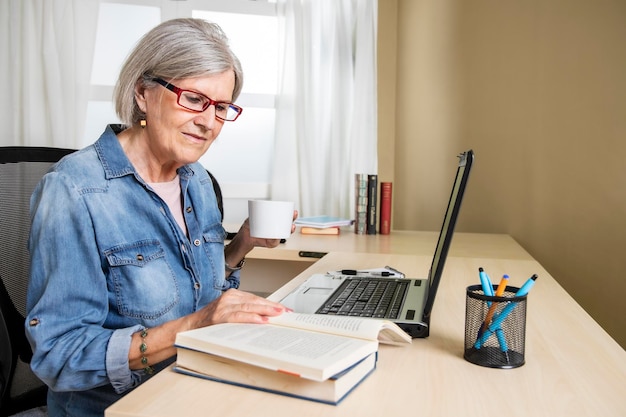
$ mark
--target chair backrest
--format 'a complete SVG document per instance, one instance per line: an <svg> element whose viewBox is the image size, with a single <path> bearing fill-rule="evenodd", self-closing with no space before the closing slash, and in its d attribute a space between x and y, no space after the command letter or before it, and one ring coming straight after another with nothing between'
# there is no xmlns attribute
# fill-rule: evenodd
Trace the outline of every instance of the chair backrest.
<svg viewBox="0 0 626 417"><path fill-rule="evenodd" d="M2 347L0 351L0 411L2 404L2 398L9 393L9 381L11 378L13 371L13 360L12 349L10 341L10 337L2 311L0 308L0 346Z"/></svg>
<svg viewBox="0 0 626 417"><path fill-rule="evenodd" d="M211 179L214 190L216 195L218 207L221 214L221 219L223 222L224 216L223 198L222 195L221 188L217 180L213 175L212 173L207 170L207 172Z"/></svg>
<svg viewBox="0 0 626 417"><path fill-rule="evenodd" d="M32 355L24 330L24 323L26 312L26 296L29 272L29 257L27 243L30 230L30 216L29 207L30 197L36 185L53 164L75 150L69 149L38 147L0 147L0 300L1 318L6 332L0 335L8 336L10 340L12 363L8 364L4 363L0 364L2 372L8 371L0 400L0 416L4 413L12 400L11 393L25 394L29 388L15 387L15 385L27 379L14 375L17 360L28 363ZM20 411L14 407L12 411Z"/></svg>

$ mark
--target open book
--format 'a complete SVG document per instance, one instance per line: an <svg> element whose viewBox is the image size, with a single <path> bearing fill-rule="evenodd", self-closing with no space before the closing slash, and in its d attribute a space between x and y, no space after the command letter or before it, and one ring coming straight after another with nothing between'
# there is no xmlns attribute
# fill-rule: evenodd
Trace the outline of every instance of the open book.
<svg viewBox="0 0 626 417"><path fill-rule="evenodd" d="M270 318L270 324L225 323L178 333L175 344L180 349L189 349L214 355L270 370L282 372L317 381L324 381L349 368L378 350L378 342L396 344L411 343L411 338L395 324L384 320L364 319L349 317L291 313L285 313L279 316ZM193 370L187 363L186 367Z"/></svg>

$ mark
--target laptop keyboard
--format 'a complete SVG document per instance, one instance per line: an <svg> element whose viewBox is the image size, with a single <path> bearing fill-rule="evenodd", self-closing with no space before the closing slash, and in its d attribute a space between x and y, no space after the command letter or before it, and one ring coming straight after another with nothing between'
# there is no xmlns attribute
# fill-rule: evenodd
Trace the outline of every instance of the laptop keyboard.
<svg viewBox="0 0 626 417"><path fill-rule="evenodd" d="M383 278L359 278L347 278L326 302L315 314L324 314L394 319L398 318L404 295L408 287L408 281Z"/></svg>

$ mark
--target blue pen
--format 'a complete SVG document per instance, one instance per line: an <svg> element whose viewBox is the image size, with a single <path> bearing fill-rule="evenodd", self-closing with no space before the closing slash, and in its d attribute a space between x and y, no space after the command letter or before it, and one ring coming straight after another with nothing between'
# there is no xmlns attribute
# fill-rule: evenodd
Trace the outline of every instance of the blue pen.
<svg viewBox="0 0 626 417"><path fill-rule="evenodd" d="M508 351L508 347L504 333L504 331L499 327L496 331L496 336L497 336L501 351L504 353L506 360L507 363L511 362L510 361Z"/></svg>
<svg viewBox="0 0 626 417"><path fill-rule="evenodd" d="M484 295L489 296L494 296L493 287L491 281L486 273L482 267L479 267L479 276ZM481 336L483 332L481 327L478 333L477 341L475 346L478 350L482 344L480 341L481 340ZM489 308L491 306L491 302L487 301L486 303Z"/></svg>
<svg viewBox="0 0 626 417"><path fill-rule="evenodd" d="M492 334L500 330L500 325L512 310L516 307L517 303L508 302L510 303L501 311L501 313L496 315L491 323L486 330L476 342L475 344L475 348L479 349L488 339Z"/></svg>
<svg viewBox="0 0 626 417"><path fill-rule="evenodd" d="M517 303L510 302L500 313L495 315L491 323L486 330L482 335L476 342L475 346L477 349L480 348L495 331L499 329L501 324L504 320L511 312L517 305ZM529 278L521 288L516 292L515 297L521 297L527 295L530 290L538 277L535 273L531 278Z"/></svg>
<svg viewBox="0 0 626 417"><path fill-rule="evenodd" d="M488 276L482 267L480 267L479 270L479 275L484 294L484 295L489 296L494 296L493 287L493 286ZM490 305L490 303L487 304Z"/></svg>
<svg viewBox="0 0 626 417"><path fill-rule="evenodd" d="M483 324L478 332L477 338L477 342L479 342L481 337L483 333L487 328L489 323L491 323L492 319L497 307L496 305L492 303L487 314ZM505 274L502 278L495 292L494 297L502 297L508 281L509 276ZM500 329L496 334L498 338L502 351L506 353L508 349L506 345L506 341L504 337L503 331ZM480 345L475 347L480 348ZM508 361L508 354L507 356L507 363Z"/></svg>
<svg viewBox="0 0 626 417"><path fill-rule="evenodd" d="M515 294L516 297L519 297L527 295L530 290L535 283L536 279L538 278L537 274L533 274Z"/></svg>

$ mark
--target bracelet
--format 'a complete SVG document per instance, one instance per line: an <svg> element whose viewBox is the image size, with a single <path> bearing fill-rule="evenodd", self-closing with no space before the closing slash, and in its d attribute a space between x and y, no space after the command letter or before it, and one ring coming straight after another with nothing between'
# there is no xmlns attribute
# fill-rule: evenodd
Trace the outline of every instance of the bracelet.
<svg viewBox="0 0 626 417"><path fill-rule="evenodd" d="M243 258L235 267L231 267L227 262L225 262L225 266L226 270L231 271L231 272L234 271L240 270L245 264L245 258Z"/></svg>
<svg viewBox="0 0 626 417"><path fill-rule="evenodd" d="M146 343L145 342L145 338L147 337L148 333L147 329L143 329L140 334L142 341L140 346L141 358L141 362L144 366L143 370L148 374L152 374L155 372L154 371L153 367L148 365L148 359L145 354L148 348Z"/></svg>

